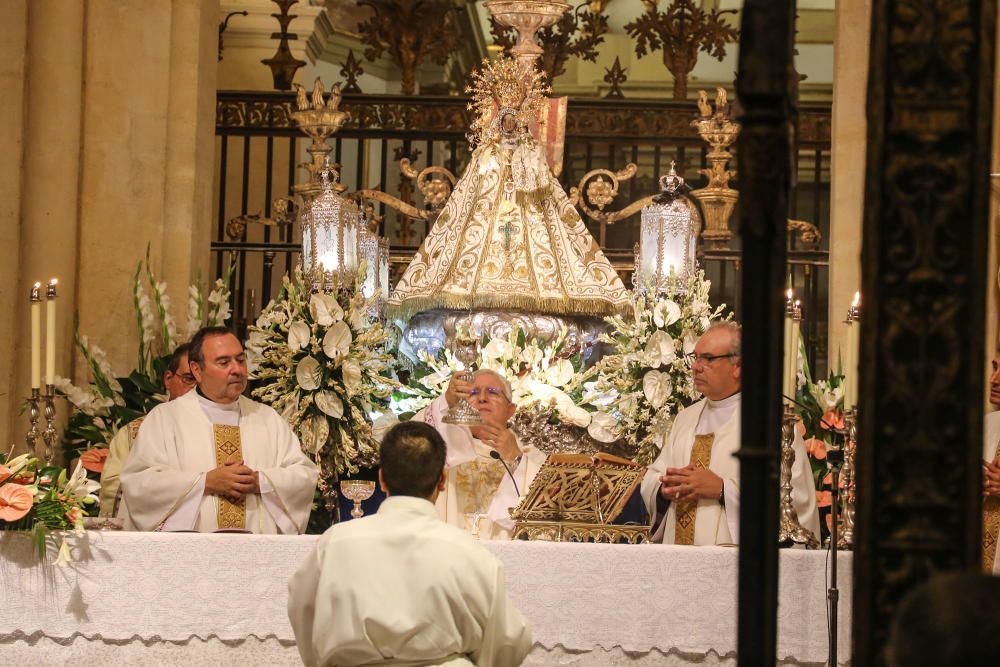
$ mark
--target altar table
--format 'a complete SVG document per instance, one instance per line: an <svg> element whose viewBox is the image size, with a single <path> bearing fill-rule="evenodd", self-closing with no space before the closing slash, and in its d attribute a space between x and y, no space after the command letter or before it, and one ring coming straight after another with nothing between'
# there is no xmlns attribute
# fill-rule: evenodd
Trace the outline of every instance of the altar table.
<svg viewBox="0 0 1000 667"><path fill-rule="evenodd" d="M314 545L316 536L287 537L258 535L133 533L89 531L82 537L70 536L74 561L67 566L55 566L55 550L41 563L28 535L0 532L0 653L5 664L90 666L123 664L300 665L286 611L288 579ZM510 596L532 624L535 645L524 665L727 664L735 663L737 554L736 548L651 545L606 545L533 542L483 542L504 563ZM822 664L827 654L826 590L827 552L783 550L780 557L779 626L778 656L786 664ZM839 656L846 661L850 650L851 553L842 553L838 560L840 589Z"/></svg>

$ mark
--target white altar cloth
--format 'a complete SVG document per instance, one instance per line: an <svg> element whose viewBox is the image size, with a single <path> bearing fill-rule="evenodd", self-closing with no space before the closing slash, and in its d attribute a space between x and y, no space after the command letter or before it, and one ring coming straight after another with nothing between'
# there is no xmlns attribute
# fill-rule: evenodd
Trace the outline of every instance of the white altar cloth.
<svg viewBox="0 0 1000 667"><path fill-rule="evenodd" d="M41 564L27 535L0 532L0 650L6 657L27 659L33 664L201 664L297 664L298 656L286 614L287 580L315 543L315 537L202 534L128 533L89 531L84 538L69 537L75 562L63 567L54 565L55 553ZM655 545L607 545L530 542L486 542L487 546L505 563L510 596L533 625L535 646L525 665L685 664L732 664L736 648L736 549ZM778 657L789 664L822 664L827 654L825 552L782 550L780 564ZM841 600L839 654L845 661L850 650L851 554L839 557Z"/></svg>

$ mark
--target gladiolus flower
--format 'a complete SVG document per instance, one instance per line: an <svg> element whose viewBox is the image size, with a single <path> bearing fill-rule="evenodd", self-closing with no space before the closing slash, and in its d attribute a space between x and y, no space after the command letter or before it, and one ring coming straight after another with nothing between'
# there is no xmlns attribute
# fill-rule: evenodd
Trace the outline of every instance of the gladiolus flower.
<svg viewBox="0 0 1000 667"><path fill-rule="evenodd" d="M0 488L0 520L10 522L16 521L24 517L30 510L33 504L33 498L31 490L24 486L12 484L6 484Z"/></svg>
<svg viewBox="0 0 1000 667"><path fill-rule="evenodd" d="M109 449L105 448L92 448L83 452L80 457L81 462L84 468L95 473L101 473L104 468L105 462L109 454Z"/></svg>

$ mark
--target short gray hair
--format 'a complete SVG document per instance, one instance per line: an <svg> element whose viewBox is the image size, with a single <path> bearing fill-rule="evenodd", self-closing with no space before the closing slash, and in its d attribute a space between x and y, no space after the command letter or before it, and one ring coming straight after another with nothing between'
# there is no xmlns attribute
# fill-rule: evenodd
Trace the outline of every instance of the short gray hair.
<svg viewBox="0 0 1000 667"><path fill-rule="evenodd" d="M497 372L491 369L480 368L473 373L473 380L480 375L488 374L497 378L502 384L504 395L509 402L513 403L511 384L505 378Z"/></svg>
<svg viewBox="0 0 1000 667"><path fill-rule="evenodd" d="M730 353L737 357L741 357L742 348L741 343L741 327L739 323L733 320L724 321L714 323L704 332L703 336L717 330L726 330L730 335Z"/></svg>

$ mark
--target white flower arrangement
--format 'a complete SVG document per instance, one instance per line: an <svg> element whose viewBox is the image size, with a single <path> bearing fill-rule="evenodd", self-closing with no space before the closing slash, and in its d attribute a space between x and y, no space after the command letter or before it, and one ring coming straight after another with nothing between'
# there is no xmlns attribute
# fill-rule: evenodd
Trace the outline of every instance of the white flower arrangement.
<svg viewBox="0 0 1000 667"><path fill-rule="evenodd" d="M591 420L591 412L579 406L568 391L583 364L579 351L568 340L565 328L551 341L544 343L536 339L528 340L524 332L514 327L505 338L491 338L484 335L475 367L493 370L505 378L511 385L514 403L521 409L540 407L552 410L553 417L562 422L587 427ZM451 351L446 349L438 357L431 357L423 352L421 356L424 374L417 372L409 386L393 396L392 408L398 414L411 414L421 409L444 392L453 374L464 369L463 363L455 358Z"/></svg>
<svg viewBox="0 0 1000 667"><path fill-rule="evenodd" d="M635 461L647 465L653 461L677 413L699 397L692 380L686 355L691 354L698 339L713 322L723 320L724 305L713 309L709 304L710 281L700 271L691 276L685 285L670 284L665 292L648 291L643 295L632 295L632 314L606 318L613 330L601 336L601 341L612 346L614 352L602 358L596 365L580 374L568 388L569 393L580 392L580 405L594 412L588 427L588 434L597 441L610 443L622 438L635 449Z"/></svg>
<svg viewBox="0 0 1000 667"><path fill-rule="evenodd" d="M399 385L394 373L394 358L387 352L388 332L368 315L372 302L357 289L353 296L310 293L297 268L294 281L285 276L281 293L263 311L251 329L247 348L252 378L259 383L251 395L273 407L286 418L299 435L303 449L320 463L325 477L357 472L359 467L376 465L378 458L378 440L372 426L384 427L395 421L388 407L390 395Z"/></svg>
<svg viewBox="0 0 1000 667"><path fill-rule="evenodd" d="M56 376L55 387L75 408L66 430L63 446L68 460L89 448L106 446L121 427L149 412L156 405L167 400L163 379L168 357L179 343L176 322L170 311L171 303L166 293L166 284L158 281L152 270L148 250L145 260L138 262L131 287L139 347L136 367L126 375L120 376L114 372L103 349L76 330L75 342L88 364L92 381L79 387L66 378ZM224 279L218 279L206 299L211 303L226 304L224 308L212 308L205 319L200 281L189 287L186 330L187 338L203 326L221 326L229 316L228 304L230 293L227 284L233 268L231 264Z"/></svg>

